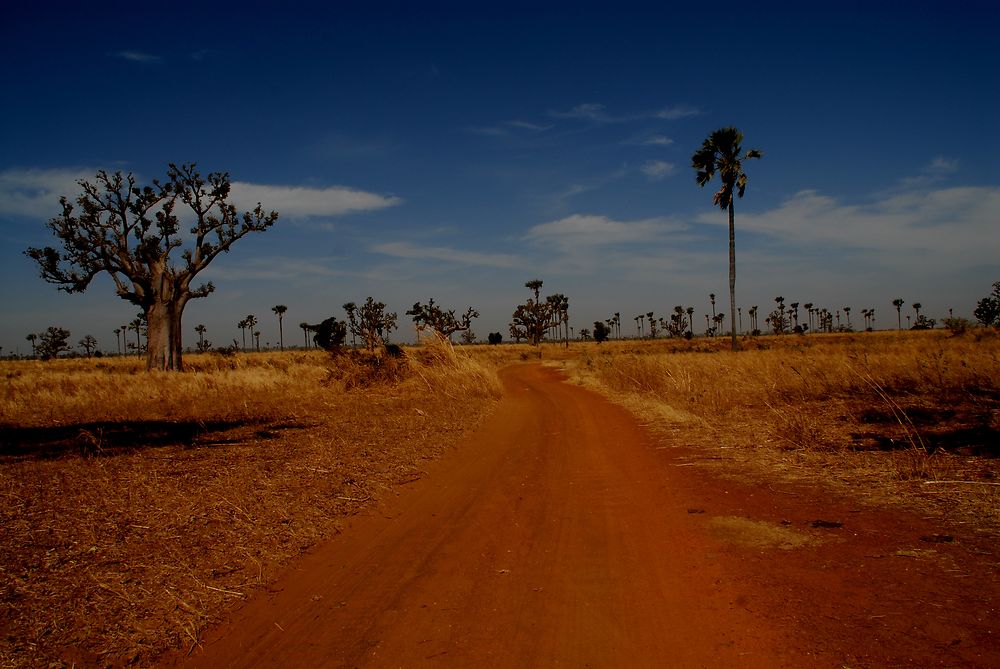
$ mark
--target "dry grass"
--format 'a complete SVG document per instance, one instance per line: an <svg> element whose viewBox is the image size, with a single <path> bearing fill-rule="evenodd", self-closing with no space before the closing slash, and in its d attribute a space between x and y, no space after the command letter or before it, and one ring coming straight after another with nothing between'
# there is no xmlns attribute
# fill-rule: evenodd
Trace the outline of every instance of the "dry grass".
<svg viewBox="0 0 1000 669"><path fill-rule="evenodd" d="M5 387L1 409L5 438L0 457L0 664L4 667L145 664L168 648L192 648L200 634L223 610L273 578L282 566L312 544L339 531L341 519L391 494L394 488L421 477L424 462L442 455L495 404L501 389L494 371L443 345L431 344L394 361L392 378L373 377L362 358L303 353L190 357L188 374L144 374L133 360L3 364Z"/></svg>
<svg viewBox="0 0 1000 669"><path fill-rule="evenodd" d="M745 350L735 354L727 351L728 341L622 343L588 347L577 360L564 363L577 378L630 407L648 423L684 443L718 451L726 460L767 473L837 484L850 494L946 514L956 522L970 523L993 532L1000 531L1000 442L1000 339L991 331L977 331L958 338L941 331L768 338L745 342Z"/></svg>

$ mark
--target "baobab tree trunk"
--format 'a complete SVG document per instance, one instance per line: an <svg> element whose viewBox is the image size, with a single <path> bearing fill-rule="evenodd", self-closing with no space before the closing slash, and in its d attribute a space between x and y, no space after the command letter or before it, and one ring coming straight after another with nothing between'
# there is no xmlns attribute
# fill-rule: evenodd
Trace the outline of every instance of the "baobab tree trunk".
<svg viewBox="0 0 1000 669"><path fill-rule="evenodd" d="M164 303L160 302L152 305L146 310L147 324L147 370L182 371L182 337L181 316L184 306L177 303Z"/></svg>
<svg viewBox="0 0 1000 669"><path fill-rule="evenodd" d="M736 276L735 253L734 212L734 206L731 198L728 209L729 219L729 279L730 295L731 317L731 335L732 351L738 351L738 344L736 330L736 311L735 288Z"/></svg>

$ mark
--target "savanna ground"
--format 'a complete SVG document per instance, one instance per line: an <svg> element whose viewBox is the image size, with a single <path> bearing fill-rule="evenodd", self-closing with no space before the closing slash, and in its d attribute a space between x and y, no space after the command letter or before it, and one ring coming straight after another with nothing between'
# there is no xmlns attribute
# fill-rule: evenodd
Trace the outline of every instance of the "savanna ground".
<svg viewBox="0 0 1000 669"><path fill-rule="evenodd" d="M443 456L494 407L502 391L496 370L511 361L540 358L627 407L664 440L681 440L691 453L685 465L770 486L805 485L860 504L906 509L934 522L933 542L959 535L991 540L1000 534L1000 411L1000 339L991 331L974 331L958 338L941 331L748 339L738 356L726 351L728 339L557 345L409 349L406 360L382 360L378 366L347 356L335 361L317 352L190 356L188 374L145 374L135 359L3 363L2 444L0 448L0 661L5 667L146 664L168 649L192 649L203 631L228 609L274 579L284 566L311 546L339 532L344 519L422 476L424 463Z"/></svg>

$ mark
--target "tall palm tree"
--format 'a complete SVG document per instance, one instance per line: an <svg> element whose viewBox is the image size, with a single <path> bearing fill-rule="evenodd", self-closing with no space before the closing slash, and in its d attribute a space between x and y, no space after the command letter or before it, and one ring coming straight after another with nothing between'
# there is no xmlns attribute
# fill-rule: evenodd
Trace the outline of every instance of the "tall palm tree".
<svg viewBox="0 0 1000 669"><path fill-rule="evenodd" d="M710 301L712 309L712 319L714 323L716 314L716 296L714 293L710 293Z"/></svg>
<svg viewBox="0 0 1000 669"><path fill-rule="evenodd" d="M198 333L199 337L199 343L198 347L199 351L204 351L205 346L204 343L204 335L207 331L207 327L203 324L199 324L193 329Z"/></svg>
<svg viewBox="0 0 1000 669"><path fill-rule="evenodd" d="M272 311L278 316L279 324L279 340L280 350L283 351L283 315L287 312L287 307L284 305L277 305L272 307Z"/></svg>
<svg viewBox="0 0 1000 669"><path fill-rule="evenodd" d="M654 313L655 312L651 311L646 314L648 320L650 333L650 337L653 338L655 337L655 326Z"/></svg>
<svg viewBox="0 0 1000 669"><path fill-rule="evenodd" d="M734 127L726 127L715 131L705 139L700 149L692 155L692 166L696 172L696 181L702 188L718 173L722 185L713 197L714 204L724 210L728 210L729 228L729 272L732 350L737 350L735 284L736 279L734 217L734 192L740 199L744 196L748 178L743 169L743 161L762 158L760 150L752 149L743 154L742 146L743 134Z"/></svg>
<svg viewBox="0 0 1000 669"><path fill-rule="evenodd" d="M119 355L121 355L121 338L120 336L122 332L120 328L117 328L112 331L116 336L116 343Z"/></svg>
<svg viewBox="0 0 1000 669"><path fill-rule="evenodd" d="M847 329L852 329L852 326L850 318L851 308L848 306L844 306L843 310L846 316L847 324Z"/></svg>
<svg viewBox="0 0 1000 669"><path fill-rule="evenodd" d="M621 337L620 324L620 312L615 312L614 315L613 320L618 339L622 338Z"/></svg>
<svg viewBox="0 0 1000 669"><path fill-rule="evenodd" d="M918 302L912 304L912 308L915 310L916 314L916 319L915 319L918 323L920 320L920 309L922 308L922 304Z"/></svg>
<svg viewBox="0 0 1000 669"><path fill-rule="evenodd" d="M901 330L901 306L905 303L901 298L897 298L892 301L892 303L895 307L897 311L897 320L898 330Z"/></svg>
<svg viewBox="0 0 1000 669"><path fill-rule="evenodd" d="M240 328L241 332L243 348L245 351L246 347L246 330L248 326L245 318L238 322L237 326Z"/></svg>
<svg viewBox="0 0 1000 669"><path fill-rule="evenodd" d="M693 315L694 311L695 311L693 307L689 307L685 310L688 316L689 328L689 332L693 338Z"/></svg>
<svg viewBox="0 0 1000 669"><path fill-rule="evenodd" d="M26 336L26 340L30 342L32 350L32 357L36 357L36 347L35 343L38 339L38 335L34 333L31 333Z"/></svg>
<svg viewBox="0 0 1000 669"><path fill-rule="evenodd" d="M812 320L813 312L813 302L803 304L803 307L807 310L808 330L812 331L813 325L813 318Z"/></svg>

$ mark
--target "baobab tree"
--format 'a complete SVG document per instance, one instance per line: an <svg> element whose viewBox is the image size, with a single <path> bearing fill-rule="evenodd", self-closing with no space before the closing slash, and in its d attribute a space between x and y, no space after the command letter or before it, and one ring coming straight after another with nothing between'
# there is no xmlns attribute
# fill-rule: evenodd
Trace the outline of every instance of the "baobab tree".
<svg viewBox="0 0 1000 669"><path fill-rule="evenodd" d="M704 187L718 172L721 183L719 190L714 194L713 203L728 212L729 234L729 277L732 350L737 351L735 284L736 280L734 208L734 193L742 199L746 189L748 178L743 168L743 162L750 159L759 159L763 154L758 150L752 149L743 154L742 146L743 134L734 127L726 127L715 131L704 141L700 149L692 155L692 166L696 172L696 181L700 187Z"/></svg>
<svg viewBox="0 0 1000 669"><path fill-rule="evenodd" d="M895 307L897 311L897 320L898 330L901 330L901 308L905 303L901 298L897 298L892 301L892 303Z"/></svg>
<svg viewBox="0 0 1000 669"><path fill-rule="evenodd" d="M86 357L90 358L93 352L97 349L98 343L96 338L92 335L85 335L78 343L79 346L85 350Z"/></svg>
<svg viewBox="0 0 1000 669"><path fill-rule="evenodd" d="M518 342L522 339L526 339L531 345L536 345L543 339L545 332L558 322L563 303L562 296L549 296L543 300L540 296L540 292L543 282L538 279L525 282L525 286L534 293L534 297L517 306L513 314L510 329L511 336ZM568 308L568 299L566 304Z"/></svg>
<svg viewBox="0 0 1000 669"><path fill-rule="evenodd" d="M429 298L427 305L416 302L410 310L406 311L406 315L411 316L419 332L428 328L441 338L450 340L452 335L456 332L467 332L471 330L471 323L473 319L479 317L479 312L470 306L461 317L456 317L455 309L445 310L436 305L434 299Z"/></svg>
<svg viewBox="0 0 1000 669"><path fill-rule="evenodd" d="M283 305L277 305L272 307L272 311L277 315L279 322L279 342L280 350L283 351L283 317L287 310L287 306Z"/></svg>
<svg viewBox="0 0 1000 669"><path fill-rule="evenodd" d="M79 213L67 197L61 197L62 214L46 224L63 248L28 248L25 253L39 265L42 279L69 293L84 292L96 275L107 271L115 285L118 296L141 308L148 328L147 369L182 370L182 314L189 300L206 297L215 290L211 282L195 287L191 283L219 254L228 252L236 241L251 233L265 231L279 219L276 211L266 215L259 203L255 209L240 215L229 201L231 185L228 173L211 173L204 179L193 164L169 165L166 181L140 187L132 174L98 172L94 181L79 180L82 192L75 200ZM187 238L189 247L180 252L181 263L171 262L171 252L183 246ZM181 220L192 220L188 235L182 234ZM178 206L189 212L177 212Z"/></svg>

